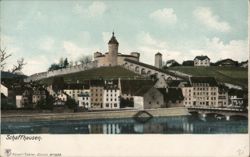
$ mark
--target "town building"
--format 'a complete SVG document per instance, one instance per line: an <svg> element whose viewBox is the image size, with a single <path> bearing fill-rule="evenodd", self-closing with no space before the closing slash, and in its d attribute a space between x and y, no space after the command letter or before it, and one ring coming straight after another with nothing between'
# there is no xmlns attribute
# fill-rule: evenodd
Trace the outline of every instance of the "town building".
<svg viewBox="0 0 250 157"><path fill-rule="evenodd" d="M45 101L47 96L47 92L46 89L40 87L38 88L37 88L33 90L32 99L32 103L35 104L40 101L43 100Z"/></svg>
<svg viewBox="0 0 250 157"><path fill-rule="evenodd" d="M8 97L8 88L1 83L0 88L1 94L2 94L7 97Z"/></svg>
<svg viewBox="0 0 250 157"><path fill-rule="evenodd" d="M228 59L224 59L216 62L215 65L216 66L223 66L230 67L234 67L238 66L238 62L233 60L229 58Z"/></svg>
<svg viewBox="0 0 250 157"><path fill-rule="evenodd" d="M210 66L210 58L206 56L200 55L202 56L196 56L194 59L194 66Z"/></svg>
<svg viewBox="0 0 250 157"><path fill-rule="evenodd" d="M78 101L79 107L81 107L89 109L91 108L91 101L90 92L86 92L84 93L78 94Z"/></svg>
<svg viewBox="0 0 250 157"><path fill-rule="evenodd" d="M77 103L78 101L78 96L79 94L88 93L88 94L90 93L89 84L87 81L86 83L82 83L81 85L81 83L69 84L64 84L63 91L65 93L71 98L75 100Z"/></svg>
<svg viewBox="0 0 250 157"><path fill-rule="evenodd" d="M91 103L91 108L98 109L104 108L103 107L103 96L104 84L104 80L90 80L90 87Z"/></svg>
<svg viewBox="0 0 250 157"><path fill-rule="evenodd" d="M103 109L119 109L120 107L120 92L121 94L119 87L118 89L118 84L112 81L108 81L110 82L106 82L106 83L103 90Z"/></svg>
<svg viewBox="0 0 250 157"><path fill-rule="evenodd" d="M159 90L152 86L143 86L135 93L134 100L134 108L137 109L141 110L143 109L147 109L160 108L165 107L164 96Z"/></svg>
<svg viewBox="0 0 250 157"><path fill-rule="evenodd" d="M218 107L218 100L219 92L217 81L212 77L190 77L189 82L186 83L184 87L182 87L182 91L184 98L184 106L188 106L186 107L193 106L214 107Z"/></svg>

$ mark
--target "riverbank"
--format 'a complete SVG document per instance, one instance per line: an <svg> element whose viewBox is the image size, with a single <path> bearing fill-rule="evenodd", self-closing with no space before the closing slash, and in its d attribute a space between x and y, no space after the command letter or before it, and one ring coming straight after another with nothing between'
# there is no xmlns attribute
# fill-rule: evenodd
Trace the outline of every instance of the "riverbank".
<svg viewBox="0 0 250 157"><path fill-rule="evenodd" d="M120 110L118 111L103 111L87 112L67 113L29 113L17 114L11 113L13 114L8 114L2 113L1 118L1 122L22 122L43 121L64 120L76 120L97 119L101 119L122 118L130 118L134 116L138 111L138 110ZM177 116L185 116L190 115L187 109L183 107L176 107L172 108L168 108L150 109L145 110L155 117Z"/></svg>

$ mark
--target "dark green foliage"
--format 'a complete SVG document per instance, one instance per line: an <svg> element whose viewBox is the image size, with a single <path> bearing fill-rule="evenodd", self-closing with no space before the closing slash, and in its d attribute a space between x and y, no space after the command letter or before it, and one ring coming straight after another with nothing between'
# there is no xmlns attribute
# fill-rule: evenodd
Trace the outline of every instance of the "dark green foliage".
<svg viewBox="0 0 250 157"><path fill-rule="evenodd" d="M63 77L65 83L76 83L77 81L95 79L101 78L106 79L115 79L119 78L124 79L132 78L130 79L138 78L142 78L141 76L126 69L119 66L114 66L116 67L102 67L88 70L80 72L73 73L59 76L62 77ZM59 77L56 77L52 78L48 78L40 81L40 83L44 84L50 84L53 82L54 78L58 78Z"/></svg>
<svg viewBox="0 0 250 157"><path fill-rule="evenodd" d="M60 65L53 63L55 64L53 64L49 67L48 71L51 71L61 69Z"/></svg>
<svg viewBox="0 0 250 157"><path fill-rule="evenodd" d="M37 109L52 110L53 109L53 105L54 99L52 96L49 96L45 99L43 99L37 102L36 107Z"/></svg>
<svg viewBox="0 0 250 157"><path fill-rule="evenodd" d="M130 107L134 107L134 103L133 100L121 98L120 101L120 108Z"/></svg>
<svg viewBox="0 0 250 157"><path fill-rule="evenodd" d="M66 102L65 103L66 106L70 109L76 109L78 105L74 99L68 97Z"/></svg>
<svg viewBox="0 0 250 157"><path fill-rule="evenodd" d="M233 67L215 67L217 66L203 67L185 66L180 66L176 67L171 67L168 69L179 71L184 73L189 74L193 76L204 76L215 77L216 80L220 82L227 83L235 84L243 87L247 88L248 79L247 74L248 69L247 68Z"/></svg>

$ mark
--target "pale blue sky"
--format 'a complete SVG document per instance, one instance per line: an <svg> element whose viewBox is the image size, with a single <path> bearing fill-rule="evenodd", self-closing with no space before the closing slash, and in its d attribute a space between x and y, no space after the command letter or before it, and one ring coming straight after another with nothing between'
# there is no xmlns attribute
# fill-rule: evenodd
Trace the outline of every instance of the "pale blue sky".
<svg viewBox="0 0 250 157"><path fill-rule="evenodd" d="M120 44L119 52L128 53L132 51L137 51L141 53L141 61L146 63L153 64L153 58L155 53L159 51L163 54L164 60L171 59L175 59L180 62L187 59L192 59L197 55L208 55L211 59L214 62L222 58L232 58L240 61L248 59L247 46L247 0L160 0L156 1L144 0L125 0L89 1L45 0L25 1L5 0L0 2L1 6L1 45L6 48L13 56L7 62L10 66L18 57L24 57L27 63L23 71L27 75L47 70L49 65L59 60L60 57L67 57L71 60L76 60L82 55L89 55L96 51L107 52L107 43L113 30Z"/></svg>

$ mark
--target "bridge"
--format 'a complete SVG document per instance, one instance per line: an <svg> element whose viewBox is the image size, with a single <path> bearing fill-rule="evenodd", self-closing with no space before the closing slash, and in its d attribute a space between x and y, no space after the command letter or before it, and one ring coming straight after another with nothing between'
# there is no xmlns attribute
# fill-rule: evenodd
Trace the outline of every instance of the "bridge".
<svg viewBox="0 0 250 157"><path fill-rule="evenodd" d="M248 118L248 111L241 108L227 108L211 107L200 107L196 106L198 107L188 107L189 112L196 112L200 114L204 119L207 115L211 114L214 114L221 115L227 118L226 119L226 120L230 120L230 117L235 116L239 116Z"/></svg>

